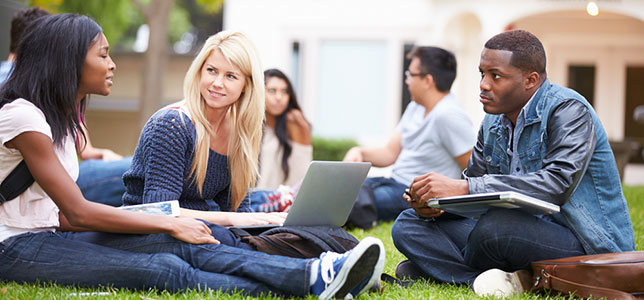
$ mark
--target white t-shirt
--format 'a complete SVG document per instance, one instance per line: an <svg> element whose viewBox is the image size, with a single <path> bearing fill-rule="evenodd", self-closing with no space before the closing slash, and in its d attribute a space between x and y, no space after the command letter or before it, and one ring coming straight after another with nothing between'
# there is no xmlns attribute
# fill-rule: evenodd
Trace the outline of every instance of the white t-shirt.
<svg viewBox="0 0 644 300"><path fill-rule="evenodd" d="M312 156L313 152L312 145L303 145L291 141L292 151L287 161L289 168L289 177L284 179L284 173L281 166L283 150L280 146L279 141L272 127L266 126L264 130L260 154L260 177L257 184L257 189L276 189L281 185L293 186L303 179L312 160Z"/></svg>
<svg viewBox="0 0 644 300"><path fill-rule="evenodd" d="M28 189L16 198L0 205L0 241L12 236L28 232L52 230L59 225L58 213L59 209L38 183L34 182ZM18 150L8 148L4 145L20 134L26 132L40 132L52 138L51 129L42 111L29 101L22 99L18 99L4 105L0 110L0 181L5 179L8 175L24 158ZM68 174L75 181L78 176L78 163L74 140L69 134L64 141L62 147L54 147L55 152Z"/></svg>
<svg viewBox="0 0 644 300"><path fill-rule="evenodd" d="M462 169L454 158L463 154L472 149L476 141L476 136L471 121L462 108L455 97L450 93L438 102L426 117L424 107L412 101L407 107L396 129L402 136L401 144L402 150L393 166L392 179L409 186L415 177L434 171L454 179L459 179Z"/></svg>

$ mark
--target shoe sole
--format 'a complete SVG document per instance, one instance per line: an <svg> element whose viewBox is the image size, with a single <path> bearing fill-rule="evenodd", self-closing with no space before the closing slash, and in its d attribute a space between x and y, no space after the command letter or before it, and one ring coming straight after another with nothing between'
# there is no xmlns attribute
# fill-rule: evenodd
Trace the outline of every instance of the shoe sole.
<svg viewBox="0 0 644 300"><path fill-rule="evenodd" d="M374 239L376 244L380 247L380 251L376 265L367 284L355 295L351 296L356 297L362 294L369 290L373 286L374 286L379 279L382 272L384 268L385 262L385 255L384 246L380 240L368 237L364 239Z"/></svg>
<svg viewBox="0 0 644 300"><path fill-rule="evenodd" d="M324 300L331 299L332 297L339 298L344 298L354 288L368 276L373 277L381 255L383 251L382 243L377 239L368 237L364 239L353 249L351 254L344 263L329 286L320 294L318 298Z"/></svg>

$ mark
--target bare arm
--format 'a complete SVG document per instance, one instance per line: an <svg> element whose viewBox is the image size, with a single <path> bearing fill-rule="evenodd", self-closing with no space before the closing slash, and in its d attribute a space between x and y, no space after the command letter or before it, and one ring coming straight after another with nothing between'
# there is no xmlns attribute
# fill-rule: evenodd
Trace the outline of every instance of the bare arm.
<svg viewBox="0 0 644 300"><path fill-rule="evenodd" d="M82 124L82 130L85 136L85 140L79 138L76 143L77 154L78 153L81 160L96 159L101 159L106 161L110 161L122 159L123 157L109 149L99 148L95 148L91 143L89 135L86 127Z"/></svg>
<svg viewBox="0 0 644 300"><path fill-rule="evenodd" d="M278 224L283 224L287 214L285 213L246 213L230 212L208 211L204 211L181 208L181 217L205 220L210 223L217 224L223 226L257 225Z"/></svg>
<svg viewBox="0 0 644 300"><path fill-rule="evenodd" d="M303 145L312 145L311 127L304 117L301 111L296 109L293 109L288 112L286 116L287 120L287 132L290 139L294 142Z"/></svg>
<svg viewBox="0 0 644 300"><path fill-rule="evenodd" d="M52 199L61 210L64 229L74 229L79 227L85 229L109 232L124 233L167 233L178 239L192 243L218 243L211 235L211 231L204 223L191 219L149 215L121 210L105 205L85 200L78 187L67 173L55 153L51 138L39 132L24 132L5 144L7 147L16 149L20 151L31 173L36 181Z"/></svg>
<svg viewBox="0 0 644 300"><path fill-rule="evenodd" d="M467 167L468 163L469 160L472 153L472 150L470 150L465 153L461 155L454 158L461 168L461 170L465 169Z"/></svg>
<svg viewBox="0 0 644 300"><path fill-rule="evenodd" d="M385 147L373 148L352 147L344 157L344 161L352 161L359 162L363 161L370 162L376 167L386 167L393 164L398 157L402 149L401 141L402 137L400 133L396 131Z"/></svg>

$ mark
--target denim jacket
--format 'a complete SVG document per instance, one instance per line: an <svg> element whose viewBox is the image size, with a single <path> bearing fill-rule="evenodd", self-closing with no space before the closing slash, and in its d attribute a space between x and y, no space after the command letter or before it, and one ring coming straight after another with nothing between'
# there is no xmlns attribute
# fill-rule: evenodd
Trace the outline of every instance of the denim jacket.
<svg viewBox="0 0 644 300"><path fill-rule="evenodd" d="M510 158L506 152L510 138L508 129L502 125L502 115L486 115L479 131L477 142L464 175L468 179L470 193L502 191L517 191L561 206L561 212L553 216L558 222L568 227L577 237L588 254L628 251L634 250L635 246L633 229L613 154L603 127L593 109L583 97L575 91L551 83L546 79L525 109L526 116L524 128L520 128L518 148L513 151L514 155L519 155L520 166L527 173L523 175L510 175Z"/></svg>

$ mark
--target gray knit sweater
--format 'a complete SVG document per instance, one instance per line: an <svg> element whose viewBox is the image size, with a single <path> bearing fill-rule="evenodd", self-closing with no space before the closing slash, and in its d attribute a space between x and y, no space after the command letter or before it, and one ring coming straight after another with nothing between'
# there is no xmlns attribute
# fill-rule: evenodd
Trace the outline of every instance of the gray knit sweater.
<svg viewBox="0 0 644 300"><path fill-rule="evenodd" d="M130 169L123 176L126 191L123 197L123 203L127 205L156 202L171 200L179 200L180 206L186 208L200 210L231 211L231 205L229 189L230 177L226 156L210 150L207 171L203 188L203 194L200 196L192 177L188 179L193 160L196 138L196 130L188 116L176 109L162 109L154 114L146 124L141 134L139 142L135 151ZM250 208L247 197L239 206L237 212L249 212Z"/></svg>

